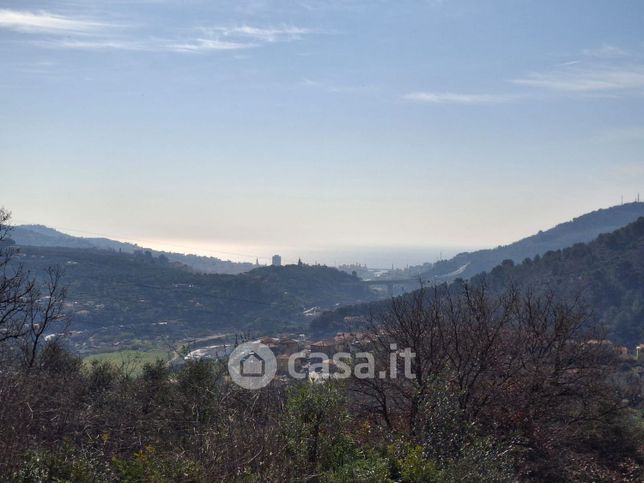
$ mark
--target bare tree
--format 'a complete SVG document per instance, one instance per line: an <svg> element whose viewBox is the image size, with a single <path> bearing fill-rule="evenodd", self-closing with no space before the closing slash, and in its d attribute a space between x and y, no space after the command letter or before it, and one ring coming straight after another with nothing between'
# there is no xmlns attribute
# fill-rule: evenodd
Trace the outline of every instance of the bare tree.
<svg viewBox="0 0 644 483"><path fill-rule="evenodd" d="M608 424L620 411L621 399L611 381L616 357L609 344L592 328L583 305L576 301L564 303L552 294L536 295L513 288L491 295L484 285L473 287L465 284L450 287L442 286L430 291L423 289L408 296L392 300L390 308L372 321L373 349L378 367L388 367L392 344L399 350L409 347L416 355L412 362L413 378L362 379L353 381L354 399L364 410L378 413L390 428L406 431L414 437L425 423L427 403L431 399L437 383L452 395L457 403L459 414L500 438L513 433L526 451L552 453L587 423Z"/></svg>
<svg viewBox="0 0 644 483"><path fill-rule="evenodd" d="M4 208L0 208L0 349L6 355L15 358L16 352L20 353L27 367L32 367L36 360L36 356L45 336L52 330L57 323L64 325L65 321L63 306L65 290L61 283L62 271L58 268L50 268L45 275L44 280L40 281L26 269L16 256L16 251L10 238L11 227L9 223L11 215Z"/></svg>

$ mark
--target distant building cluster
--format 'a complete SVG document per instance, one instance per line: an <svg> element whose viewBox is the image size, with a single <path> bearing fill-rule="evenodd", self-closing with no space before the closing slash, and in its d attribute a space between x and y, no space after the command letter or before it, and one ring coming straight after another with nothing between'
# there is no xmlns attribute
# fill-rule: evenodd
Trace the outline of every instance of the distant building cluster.
<svg viewBox="0 0 644 483"><path fill-rule="evenodd" d="M636 346L635 351L632 355L626 346L616 345L612 341L605 339L598 340L594 339L586 342L586 344L600 346L605 348L610 351L613 351L620 359L625 360L633 360L643 362L644 360L644 343Z"/></svg>
<svg viewBox="0 0 644 483"><path fill-rule="evenodd" d="M288 366L290 357L295 354L299 356L295 360L297 372L304 372L310 382L321 382L321 378L329 376L321 371L321 366L329 367L329 373L333 373L335 369L334 355L340 352L353 354L373 348L374 334L367 332L339 332L334 336L326 339L314 341L308 340L305 334L291 334L278 337L264 336L256 341L266 346L272 351L276 359L278 376L286 376L289 370ZM227 357L235 346L230 344L219 344L194 350L186 356L184 360L206 358L219 359ZM319 358L322 353L324 358Z"/></svg>
<svg viewBox="0 0 644 483"><path fill-rule="evenodd" d="M277 362L277 375L287 375L289 358L294 354L298 354L295 369L299 372L305 372L311 382L315 382L325 375L321 373L321 366L327 366L332 374L335 363L332 359L334 355L340 352L344 352L352 354L369 349L374 341L371 334L358 332L354 333L340 332L333 337L317 341L307 341L304 334L294 337L264 337L258 340L270 349L275 354ZM316 354L324 354L325 358L321 360Z"/></svg>

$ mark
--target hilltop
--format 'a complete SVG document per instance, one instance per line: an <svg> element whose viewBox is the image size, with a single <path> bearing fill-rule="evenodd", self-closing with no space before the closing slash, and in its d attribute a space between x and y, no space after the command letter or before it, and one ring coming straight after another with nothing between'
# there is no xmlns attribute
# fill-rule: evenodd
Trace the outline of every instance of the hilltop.
<svg viewBox="0 0 644 483"><path fill-rule="evenodd" d="M588 308L591 319L605 326L609 337L616 342L632 347L644 341L644 216L634 222L607 234L602 234L589 243L577 243L567 248L548 251L542 255L527 258L518 264L510 259L505 260L491 270L472 277L469 282L476 285L484 283L495 293L514 285L537 293L552 292L561 300L579 300ZM385 306L386 302L373 303L341 308L335 311L326 313L312 323L312 332L320 334L351 328L350 320L359 320L371 313L377 313ZM559 232L571 235L570 227L574 225L560 227ZM451 285L460 285L465 281L459 277ZM581 217L583 225L588 220Z"/></svg>
<svg viewBox="0 0 644 483"><path fill-rule="evenodd" d="M644 215L644 202L635 202L598 210L583 215L549 229L507 245L495 248L463 253L457 255L451 259L437 262L421 274L423 279L442 281L448 281L457 278L467 279L482 272L490 270L505 260L511 260L517 264L525 259L540 255L552 250L558 250L579 243L585 243L594 239L603 233L609 233L633 222Z"/></svg>
<svg viewBox="0 0 644 483"><path fill-rule="evenodd" d="M225 260L219 258L199 255L160 251L142 247L136 244L118 241L103 237L83 237L73 236L43 225L19 225L12 228L10 236L17 244L23 246L72 248L109 250L130 253L149 251L154 256L165 255L169 261L182 265L186 269L201 273L213 273L236 274L245 272L253 269L255 264Z"/></svg>
<svg viewBox="0 0 644 483"><path fill-rule="evenodd" d="M64 284L68 289L66 310L72 317L73 340L78 348L89 351L115 344L134 347L163 339L171 341L206 336L222 332L273 332L287 329L302 330L308 320L302 312L313 307L331 309L340 305L376 300L376 295L356 277L326 266L292 265L281 267L261 267L240 275L191 273L173 266L164 258L98 249L20 246L16 259L35 274L43 274L48 266L64 267Z"/></svg>
<svg viewBox="0 0 644 483"><path fill-rule="evenodd" d="M499 290L512 284L532 289L537 292L553 291L558 297L572 300L578 296L588 306L596 320L607 327L611 338L620 343L632 346L644 341L644 216L636 221L611 233L601 235L589 244L578 243L562 250L554 250L516 264L509 260L496 267L488 273L471 278L474 284L485 283L494 290Z"/></svg>

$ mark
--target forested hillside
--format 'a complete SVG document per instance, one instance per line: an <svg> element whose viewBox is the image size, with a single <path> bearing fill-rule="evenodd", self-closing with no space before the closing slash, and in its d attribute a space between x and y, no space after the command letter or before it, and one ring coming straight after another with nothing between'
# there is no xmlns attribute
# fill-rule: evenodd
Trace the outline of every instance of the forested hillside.
<svg viewBox="0 0 644 483"><path fill-rule="evenodd" d="M589 242L601 234L611 232L633 222L644 214L644 203L634 202L588 213L548 230L540 232L534 235L505 246L459 254L449 260L439 261L423 273L423 279L435 280L439 282L452 280L458 277L466 279L485 271L489 271L504 260L512 260L516 263L521 262L526 258L544 254L548 251L562 249L578 243L584 243Z"/></svg>
<svg viewBox="0 0 644 483"><path fill-rule="evenodd" d="M329 309L341 304L375 300L375 295L355 277L326 266L293 265L281 267L262 267L240 275L195 274L174 268L163 258L92 249L21 247L15 259L37 275L44 274L48 266L61 266L64 270L62 282L67 288L66 310L71 315L75 341L86 348L119 342L126 345L160 337L172 339L203 336L220 330L235 331L254 330L264 332L302 327L304 323L303 311L316 305Z"/></svg>
<svg viewBox="0 0 644 483"><path fill-rule="evenodd" d="M131 253L148 251L155 256L163 255L170 261L181 265L186 269L201 273L217 273L236 274L245 272L254 268L254 264L243 262L235 262L215 257L154 250L144 248L136 244L118 241L102 237L80 237L67 234L43 225L22 225L12 228L11 237L18 245L25 246L98 249Z"/></svg>
<svg viewBox="0 0 644 483"><path fill-rule="evenodd" d="M578 297L591 308L596 320L608 327L610 336L617 342L632 346L644 341L644 216L635 222L610 234L601 235L591 243L585 244L580 243L562 250L551 251L516 265L508 260L488 273L474 277L472 282L478 284L484 281L492 288L498 290L513 284L539 291L552 291L560 297L570 299Z"/></svg>
<svg viewBox="0 0 644 483"><path fill-rule="evenodd" d="M516 264L511 260L506 260L489 272L480 274L470 279L473 285L486 284L491 291L499 292L513 285L538 293L553 292L559 299L578 300L587 306L592 320L603 324L607 328L609 337L617 342L632 347L644 341L644 217L611 233L601 235L590 243L578 243L562 250L553 250ZM345 329L351 326L352 316L366 316L370 313L379 311L385 304L377 302L373 304L342 308L334 312L326 313L311 325L314 332L324 333ZM463 280L459 279L452 283L461 287Z"/></svg>

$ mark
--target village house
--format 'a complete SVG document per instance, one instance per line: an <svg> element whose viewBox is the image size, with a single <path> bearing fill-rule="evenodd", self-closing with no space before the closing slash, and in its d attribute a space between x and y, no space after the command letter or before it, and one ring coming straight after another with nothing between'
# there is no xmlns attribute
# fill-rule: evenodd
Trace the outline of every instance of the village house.
<svg viewBox="0 0 644 483"><path fill-rule="evenodd" d="M324 354L330 358L337 352L336 347L336 343L335 339L327 339L325 340L317 341L310 344L310 348L311 352L319 352Z"/></svg>
<svg viewBox="0 0 644 483"><path fill-rule="evenodd" d="M281 354L285 354L289 355L299 351L301 348L299 342L293 339L285 337L279 339L278 345L278 349Z"/></svg>

